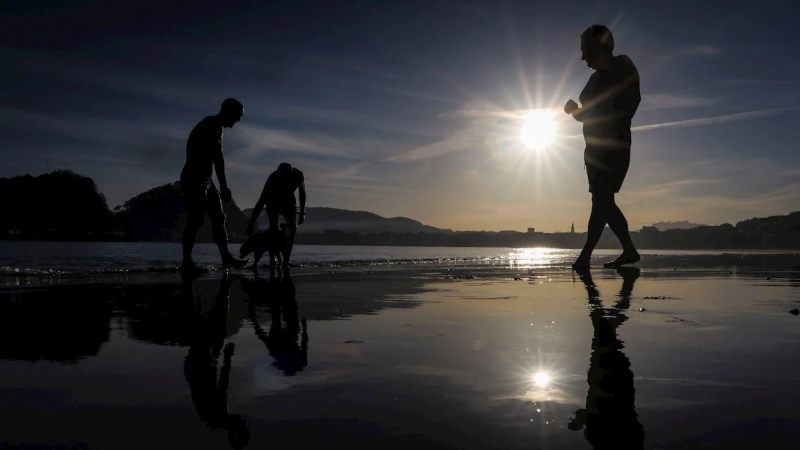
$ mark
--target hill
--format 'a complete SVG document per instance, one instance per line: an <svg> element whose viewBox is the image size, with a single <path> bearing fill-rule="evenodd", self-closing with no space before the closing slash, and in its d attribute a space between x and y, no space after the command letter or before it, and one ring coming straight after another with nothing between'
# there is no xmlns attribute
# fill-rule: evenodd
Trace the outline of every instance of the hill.
<svg viewBox="0 0 800 450"><path fill-rule="evenodd" d="M106 234L115 230L114 217L107 205L105 197L98 191L96 183L92 179L67 170L61 170L35 177L29 174L8 178L0 178L0 207L3 213L0 217L0 234L40 239L90 239L105 238Z"/></svg>
<svg viewBox="0 0 800 450"><path fill-rule="evenodd" d="M4 193L0 200L4 214L0 216L0 238L13 239L136 241L156 241L179 242L186 223L186 216L179 181L156 187L132 198L112 212L92 179L69 171L57 171L36 177L29 175L0 179L0 192ZM475 231L454 231L430 226L406 217L385 218L367 211L353 211L323 207L309 207L306 220L297 237L297 244L437 246L466 247L542 247L581 248L586 238L585 233L553 233L505 231L497 232ZM728 223L716 226L697 225L686 221L658 223L631 234L637 247L645 249L800 249L800 211L791 214L748 219L732 225ZM243 211L233 201L222 206L226 214L229 242L244 242L251 209ZM605 231L597 248L618 248L618 242L610 231ZM209 220L205 220L197 238L197 242L213 242ZM267 215L263 212L258 222L263 229L267 226ZM662 231L657 226L670 227Z"/></svg>
<svg viewBox="0 0 800 450"><path fill-rule="evenodd" d="M707 225L693 223L686 221L678 221L676 222L662 222L654 223L652 226L656 228L660 231L664 231L674 229L690 229L695 228L701 226L705 226Z"/></svg>
<svg viewBox="0 0 800 450"><path fill-rule="evenodd" d="M347 232L364 233L454 233L449 229L442 229L426 225L418 221L404 217L385 218L376 214L365 211L355 211L325 207L307 207L306 212L306 221L302 228L302 233L320 233L331 230ZM261 212L257 222L261 229L268 229L268 219L265 211ZM252 212L252 207L242 211L249 218Z"/></svg>
<svg viewBox="0 0 800 450"><path fill-rule="evenodd" d="M187 218L179 181L154 188L136 196L127 201L116 210L116 221L124 241L157 241L180 242ZM229 241L234 242L242 242L246 237L246 231L248 220L234 201L223 203L223 210L226 216L226 225ZM196 242L213 242L210 221L207 216L197 235Z"/></svg>

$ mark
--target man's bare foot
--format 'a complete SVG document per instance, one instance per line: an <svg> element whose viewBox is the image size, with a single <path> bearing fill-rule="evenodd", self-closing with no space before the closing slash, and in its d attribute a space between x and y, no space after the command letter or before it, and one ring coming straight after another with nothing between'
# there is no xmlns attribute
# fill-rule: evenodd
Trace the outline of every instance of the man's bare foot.
<svg viewBox="0 0 800 450"><path fill-rule="evenodd" d="M575 261L572 265L572 269L575 270L588 269L590 268L590 264L588 259L583 259L579 258L579 259Z"/></svg>
<svg viewBox="0 0 800 450"><path fill-rule="evenodd" d="M613 261L602 264L605 268L614 268L622 266L628 264L632 264L637 262L641 259L638 252L634 253L623 253Z"/></svg>

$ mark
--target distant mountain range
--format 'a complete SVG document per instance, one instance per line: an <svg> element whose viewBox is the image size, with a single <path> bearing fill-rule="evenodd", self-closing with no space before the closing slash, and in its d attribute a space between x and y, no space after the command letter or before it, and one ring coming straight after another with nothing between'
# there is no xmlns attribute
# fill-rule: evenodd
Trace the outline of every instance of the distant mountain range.
<svg viewBox="0 0 800 450"><path fill-rule="evenodd" d="M111 211L93 180L70 171L58 171L35 177L29 175L0 179L0 191L17 193L0 201L4 214L0 216L0 237L26 239L154 241L179 242L186 223L186 216L179 181L159 186L137 195ZM406 217L385 218L367 211L353 211L324 207L308 207L307 220L302 227L302 233L309 234L333 231L364 234L387 233L423 233L448 234L454 231L430 226ZM223 204L230 242L242 242L246 237L246 229L253 208L242 211L234 201ZM197 242L213 242L208 218L198 233ZM259 228L266 229L268 225L267 213L263 210L258 221Z"/></svg>
<svg viewBox="0 0 800 450"><path fill-rule="evenodd" d="M111 211L93 180L69 171L58 171L36 177L29 175L0 179L0 191L7 194L0 197L0 239L135 241L156 241L179 242L186 223L186 214L179 182L159 186L136 196ZM496 232L476 231L456 231L429 226L407 217L386 218L366 211L353 211L323 207L308 207L307 220L297 235L297 244L434 246L467 247L540 247L581 248L586 238L585 233L553 233L505 231ZM631 233L633 241L639 248L652 249L800 249L800 212L793 212L787 215L748 219L732 225L727 223L716 226L699 225L685 221L657 223ZM224 205L229 242L244 242L251 209L241 210L233 200ZM604 232L597 248L620 248L612 232ZM210 221L206 220L197 237L197 242L212 242ZM263 212L258 221L260 228L267 228L267 214Z"/></svg>
<svg viewBox="0 0 800 450"><path fill-rule="evenodd" d="M355 211L325 207L306 207L306 221L302 226L302 233L319 233L331 230L362 233L445 233L452 234L454 230L437 228L406 217L400 217L386 218L367 211ZM262 211L257 221L258 225L262 229L268 228L268 219L265 211ZM252 213L252 207L242 211L248 220Z"/></svg>

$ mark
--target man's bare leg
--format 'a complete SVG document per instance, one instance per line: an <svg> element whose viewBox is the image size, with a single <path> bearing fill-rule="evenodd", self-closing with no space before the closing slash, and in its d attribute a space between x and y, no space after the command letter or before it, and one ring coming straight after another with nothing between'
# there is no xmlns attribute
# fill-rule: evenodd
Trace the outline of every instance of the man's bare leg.
<svg viewBox="0 0 800 450"><path fill-rule="evenodd" d="M214 190L209 199L208 208L211 221L212 231L212 235L220 253L222 261L222 265L224 269L236 269L245 267L249 259L239 259L234 257L230 252L228 245L227 232L225 226L226 217L222 209L222 204L216 191Z"/></svg>
<svg viewBox="0 0 800 450"><path fill-rule="evenodd" d="M573 269L589 268L591 255L601 236L606 224L607 211L608 205L604 200L602 195L592 194L592 207L587 228L587 240L577 260L572 265Z"/></svg>
<svg viewBox="0 0 800 450"><path fill-rule="evenodd" d="M192 258L192 253L197 233L204 221L205 211L201 210L193 210L188 213L186 228L185 228L182 236L183 258L181 268L182 271L197 273L205 270L195 264Z"/></svg>
<svg viewBox="0 0 800 450"><path fill-rule="evenodd" d="M613 261L604 264L604 267L619 267L623 265L636 263L640 260L640 256L633 243L629 232L628 223L624 215L616 204L612 193L608 217L608 224L611 229L619 240L623 248L622 254Z"/></svg>
<svg viewBox="0 0 800 450"><path fill-rule="evenodd" d="M286 249L283 260L283 267L288 268L290 265L290 259L294 243L294 240L297 229L296 225L289 224L286 228L286 234L287 232L286 241Z"/></svg>

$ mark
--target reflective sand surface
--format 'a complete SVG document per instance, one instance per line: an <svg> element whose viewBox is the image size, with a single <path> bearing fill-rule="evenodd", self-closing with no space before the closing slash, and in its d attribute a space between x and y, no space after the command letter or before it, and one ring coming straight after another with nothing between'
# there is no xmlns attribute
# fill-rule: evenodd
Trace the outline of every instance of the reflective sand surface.
<svg viewBox="0 0 800 450"><path fill-rule="evenodd" d="M289 278L244 272L230 276L214 273L190 280L173 273L150 275L142 282L69 285L0 291L0 400L5 418L0 423L0 447L65 448L265 448L269 446L383 448L796 448L800 433L800 317L789 312L800 306L800 279L796 272L740 274L721 272L699 274L662 268L617 270L597 269L587 272L481 267L423 267L295 270Z"/></svg>

